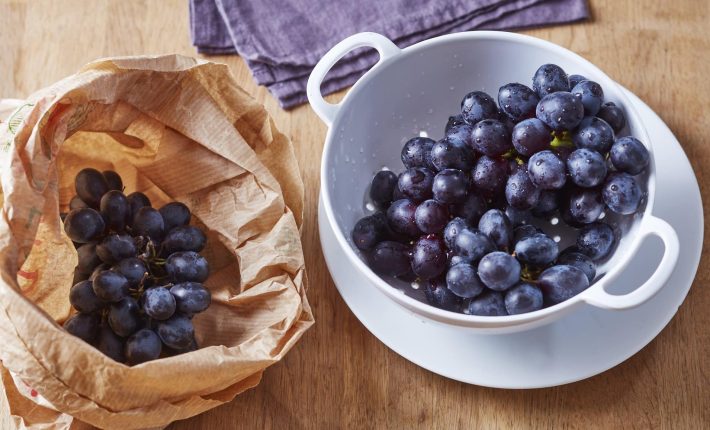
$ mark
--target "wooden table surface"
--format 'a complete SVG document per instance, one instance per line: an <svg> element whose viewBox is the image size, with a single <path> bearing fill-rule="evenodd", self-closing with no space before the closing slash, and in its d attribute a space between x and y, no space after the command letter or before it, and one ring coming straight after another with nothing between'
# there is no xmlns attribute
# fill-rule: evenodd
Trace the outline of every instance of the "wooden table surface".
<svg viewBox="0 0 710 430"><path fill-rule="evenodd" d="M227 64L243 87L267 107L279 128L294 142L306 188L306 207L303 243L311 283L309 295L317 323L285 359L267 370L260 385L230 403L202 415L171 425L172 429L299 428L622 428L710 428L710 292L706 289L710 270L706 252L690 294L671 323L649 346L616 368L584 381L556 388L520 391L489 389L452 381L415 366L384 346L354 317L335 290L320 249L317 226L318 169L326 128L307 105L288 112L282 110L264 88L255 85L243 61L234 55L210 58ZM593 20L587 23L524 31L576 51L604 69L611 76L638 95L660 114L678 137L695 170L705 202L710 201L710 185L705 170L710 159L710 31L710 2L693 0L651 1L592 0ZM82 65L98 57L155 53L197 54L189 39L187 0L61 0L0 0L0 97L22 97L77 70ZM10 428L5 413L0 421L0 429Z"/></svg>

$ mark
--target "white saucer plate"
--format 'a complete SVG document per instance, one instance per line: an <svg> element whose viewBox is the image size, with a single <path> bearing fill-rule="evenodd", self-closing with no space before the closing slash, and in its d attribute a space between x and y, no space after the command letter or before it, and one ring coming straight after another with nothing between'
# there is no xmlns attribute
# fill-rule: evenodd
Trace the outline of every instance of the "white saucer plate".
<svg viewBox="0 0 710 430"><path fill-rule="evenodd" d="M319 223L321 242L326 262L336 286L347 305L368 330L396 353L419 366L446 377L467 383L490 387L518 389L550 387L578 381L601 373L625 361L653 340L670 321L685 298L695 277L701 254L703 235L703 213L699 188L691 166L676 138L660 118L644 103L628 90L628 95L642 116L653 143L657 165L657 193L653 213L668 222L675 228L682 246L677 265L667 283L656 296L637 308L621 311L606 310L583 305L569 315L548 325L519 333L488 335L424 320L398 305L372 286L356 271L349 268L346 256L338 246L332 228L323 212L322 201L319 207ZM651 274L662 253L660 241L648 240L618 280L618 285L628 285L630 290L643 283Z"/></svg>

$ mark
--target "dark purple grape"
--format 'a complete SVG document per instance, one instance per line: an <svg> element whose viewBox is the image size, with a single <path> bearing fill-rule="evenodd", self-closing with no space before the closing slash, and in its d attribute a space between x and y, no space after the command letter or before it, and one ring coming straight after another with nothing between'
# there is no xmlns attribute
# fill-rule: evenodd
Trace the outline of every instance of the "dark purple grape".
<svg viewBox="0 0 710 430"><path fill-rule="evenodd" d="M566 162L571 181L581 187L594 187L602 183L606 177L607 171L606 163L602 155L595 151L583 147L572 152L569 156Z"/></svg>
<svg viewBox="0 0 710 430"><path fill-rule="evenodd" d="M428 234L440 232L445 227L449 220L449 215L447 206L435 200L427 200L419 204L415 212L415 222L418 228L423 232Z"/></svg>
<svg viewBox="0 0 710 430"><path fill-rule="evenodd" d="M477 296L483 292L485 287L477 273L477 269L471 265L464 262L450 267L446 274L446 282L447 288L457 296L463 298L472 298Z"/></svg>
<svg viewBox="0 0 710 430"><path fill-rule="evenodd" d="M454 253L449 253L449 267L452 267L458 264L464 263L469 264L473 263L473 261L469 258L458 255L452 254Z"/></svg>
<svg viewBox="0 0 710 430"><path fill-rule="evenodd" d="M144 292L142 299L143 309L146 314L152 319L161 321L166 320L174 314L176 309L176 302L175 298L167 288L161 286L148 289Z"/></svg>
<svg viewBox="0 0 710 430"><path fill-rule="evenodd" d="M128 337L137 331L141 326L143 322L140 313L140 308L135 299L129 296L124 298L116 303L112 304L109 309L107 320L114 333L122 337Z"/></svg>
<svg viewBox="0 0 710 430"><path fill-rule="evenodd" d="M532 312L541 309L543 306L543 296L541 290L532 284L522 282L507 291L505 295L505 306L509 315L514 315Z"/></svg>
<svg viewBox="0 0 710 430"><path fill-rule="evenodd" d="M184 349L190 346L194 337L194 328L191 320L184 316L177 314L167 320L160 322L157 328L157 332L164 345L176 349Z"/></svg>
<svg viewBox="0 0 710 430"><path fill-rule="evenodd" d="M505 193L506 199L509 205L518 210L527 210L531 209L537 205L539 199L540 191L532 182L525 167L521 167L513 172L509 177L506 184Z"/></svg>
<svg viewBox="0 0 710 430"><path fill-rule="evenodd" d="M193 338L190 344L187 348L181 349L177 349L171 348L164 346L163 350L165 354L169 356L173 356L182 354L198 350L199 346L196 340L193 335Z"/></svg>
<svg viewBox="0 0 710 430"><path fill-rule="evenodd" d="M511 138L513 146L517 152L524 156L530 156L545 149L549 149L551 141L553 140L552 131L547 125L537 118L530 118L522 121L515 125L512 132Z"/></svg>
<svg viewBox="0 0 710 430"><path fill-rule="evenodd" d="M402 243L391 241L384 241L377 244L369 255L369 264L371 269L378 274L392 276L402 276L407 274L411 271L410 258L410 247Z"/></svg>
<svg viewBox="0 0 710 430"><path fill-rule="evenodd" d="M484 256L480 261L478 265L478 274L482 282L489 288L496 291L505 291L520 281L521 268L520 264L516 258L505 252L495 251Z"/></svg>
<svg viewBox="0 0 710 430"><path fill-rule="evenodd" d="M512 225L505 213L498 209L491 209L484 214L479 221L478 227L480 231L489 237L490 239L499 250L506 250L510 247L513 233Z"/></svg>
<svg viewBox="0 0 710 430"><path fill-rule="evenodd" d="M432 197L432 188L434 176L433 172L425 168L416 167L408 169L399 175L398 184L400 191L413 201L418 202L428 199Z"/></svg>
<svg viewBox="0 0 710 430"><path fill-rule="evenodd" d="M559 132L573 130L580 123L584 116L584 107L580 98L568 92L555 92L542 98L538 104L536 110L536 117L553 130Z"/></svg>
<svg viewBox="0 0 710 430"><path fill-rule="evenodd" d="M446 249L442 239L434 234L422 237L416 241L412 249L412 253L411 266L414 273L419 277L423 279L431 279L443 274L447 267L447 260Z"/></svg>
<svg viewBox="0 0 710 430"><path fill-rule="evenodd" d="M130 288L133 289L137 288L148 272L145 263L137 257L130 257L122 260L112 267L112 271L122 274L127 280Z"/></svg>
<svg viewBox="0 0 710 430"><path fill-rule="evenodd" d="M512 149L510 134L504 124L496 119L488 119L478 122L473 128L472 138L473 140L473 148L477 151L485 155L492 157L496 157L504 154Z"/></svg>
<svg viewBox="0 0 710 430"><path fill-rule="evenodd" d="M432 186L432 191L434 199L440 202L449 204L458 202L465 198L468 192L469 179L463 171L455 169L444 169L435 175Z"/></svg>
<svg viewBox="0 0 710 430"><path fill-rule="evenodd" d="M468 124L462 124L453 127L447 131L445 135L445 139L453 143L456 147L463 146L467 148L472 149L472 137L473 127Z"/></svg>
<svg viewBox="0 0 710 430"><path fill-rule="evenodd" d="M96 314L91 314L77 313L66 320L63 326L69 333L83 340L88 343L92 343L98 334L100 321L100 317Z"/></svg>
<svg viewBox="0 0 710 430"><path fill-rule="evenodd" d="M544 190L550 190L559 189L563 187L566 181L566 170L564 162L553 152L549 150L545 150L535 154L528 160L528 174L533 184L538 188Z"/></svg>
<svg viewBox="0 0 710 430"><path fill-rule="evenodd" d="M459 232L454 241L454 253L468 259L473 262L477 261L485 255L495 250L495 246L488 236L476 229L468 228Z"/></svg>
<svg viewBox="0 0 710 430"><path fill-rule="evenodd" d="M552 190L542 190L537 204L531 211L534 216L542 218L548 217L552 215L557 211L558 207L558 199L557 192Z"/></svg>
<svg viewBox="0 0 710 430"><path fill-rule="evenodd" d="M452 140L445 138L435 143L431 151L431 161L437 172L449 168L463 170L468 170L472 168L473 164L473 154L471 149L461 141L457 140Z"/></svg>
<svg viewBox="0 0 710 430"><path fill-rule="evenodd" d="M92 313L102 309L106 306L106 303L97 297L93 290L92 282L88 280L84 280L74 285L70 290L69 300L72 306L78 311L84 313Z"/></svg>
<svg viewBox="0 0 710 430"><path fill-rule="evenodd" d="M469 192L464 201L453 206L452 213L456 216L463 218L471 225L476 225L485 211L487 210L488 206L486 201L482 196L475 192Z"/></svg>
<svg viewBox="0 0 710 430"><path fill-rule="evenodd" d="M149 329L142 329L129 338L126 343L126 349L125 353L127 361L130 365L135 365L154 360L159 358L162 350L162 345L159 336L153 331Z"/></svg>
<svg viewBox="0 0 710 430"><path fill-rule="evenodd" d="M88 279L92 281L96 278L96 276L103 271L110 270L111 266L105 263L101 263L100 265L96 267L90 275Z"/></svg>
<svg viewBox="0 0 710 430"><path fill-rule="evenodd" d="M572 140L577 148L585 148L604 154L609 151L614 141L614 133L612 128L603 120L595 117L586 117L580 124L578 129L572 135Z"/></svg>
<svg viewBox="0 0 710 430"><path fill-rule="evenodd" d="M398 177L394 172L387 170L381 170L375 174L370 186L369 196L376 206L382 208L386 208L393 200L393 193L398 183Z"/></svg>
<svg viewBox="0 0 710 430"><path fill-rule="evenodd" d="M457 217L448 222L448 223L444 229L443 236L445 243L449 249L454 249L454 245L456 237L462 230L469 227L467 222L461 217Z"/></svg>
<svg viewBox="0 0 710 430"><path fill-rule="evenodd" d="M552 305L560 303L567 300L585 290L589 287L589 282L586 274L576 267L565 265L558 265L549 268L542 272L538 279L538 285L543 294L544 300L547 304Z"/></svg>
<svg viewBox="0 0 710 430"><path fill-rule="evenodd" d="M83 272L81 271L77 268L76 267L73 273L73 278L72 283L73 285L85 280L87 280L91 274L91 272Z"/></svg>
<svg viewBox="0 0 710 430"><path fill-rule="evenodd" d="M554 64L544 64L538 68L533 77L532 83L534 91L542 98L550 94L557 92L570 90L569 78L562 68Z"/></svg>
<svg viewBox="0 0 710 430"><path fill-rule="evenodd" d="M568 250L563 251L557 259L556 264L561 265L567 265L576 267L584 272L590 283L593 281L596 276L596 267L591 258L586 255L576 251L577 248L566 249Z"/></svg>
<svg viewBox="0 0 710 430"><path fill-rule="evenodd" d="M599 189L576 188L569 193L569 200L564 209L569 217L577 224L588 224L597 220L604 210L604 203Z"/></svg>
<svg viewBox="0 0 710 430"><path fill-rule="evenodd" d="M521 262L538 266L544 266L550 264L557 258L559 251L557 243L550 237L543 233L536 233L523 238L515 244L515 255Z"/></svg>
<svg viewBox="0 0 710 430"><path fill-rule="evenodd" d="M460 311L462 302L461 298L452 293L447 287L445 279L442 276L434 279L427 281L424 287L424 292L427 302L431 305L446 310L456 312Z"/></svg>
<svg viewBox="0 0 710 430"><path fill-rule="evenodd" d="M75 182L75 187L77 196L91 207L95 209L99 207L100 200L105 193L109 191L109 187L107 182L103 175L98 170L90 168L85 168L76 175Z"/></svg>
<svg viewBox="0 0 710 430"><path fill-rule="evenodd" d="M96 348L109 358L121 363L125 362L125 343L124 339L116 335L111 328L105 325L102 325L98 334L96 341Z"/></svg>
<svg viewBox="0 0 710 430"><path fill-rule="evenodd" d="M475 188L480 190L485 193L490 195L498 193L504 189L508 174L508 165L506 160L494 158L483 155L478 160L472 172L472 181Z"/></svg>
<svg viewBox="0 0 710 430"><path fill-rule="evenodd" d="M584 107L585 115L590 116L596 115L600 109L603 101L604 95L602 88L598 83L589 80L585 80L580 82L572 88L571 93L580 97Z"/></svg>
<svg viewBox="0 0 710 430"><path fill-rule="evenodd" d="M470 124L475 124L482 120L489 119L493 119L497 118L498 112L498 107L492 97L486 93L481 91L474 91L467 94L463 99L461 103L461 109L464 120Z"/></svg>
<svg viewBox="0 0 710 430"><path fill-rule="evenodd" d="M77 196L75 196L70 200L69 207L70 211L76 209L88 208L89 206L87 203L82 200Z"/></svg>
<svg viewBox="0 0 710 430"><path fill-rule="evenodd" d="M378 243L384 240L387 234L386 225L386 220L380 215L371 215L362 218L358 221L352 231L351 238L358 249L365 250L370 250Z"/></svg>
<svg viewBox="0 0 710 430"><path fill-rule="evenodd" d="M165 230L165 226L164 221L159 211L151 207L146 206L139 209L133 219L131 227L134 236L142 236L147 237L154 241L158 241L162 240Z"/></svg>
<svg viewBox="0 0 710 430"><path fill-rule="evenodd" d="M433 165L431 163L431 151L435 141L432 139L425 137L414 137L405 143L402 149L401 156L402 162L406 168L422 167L426 168L433 169Z"/></svg>
<svg viewBox="0 0 710 430"><path fill-rule="evenodd" d="M147 196L140 192L135 192L128 195L127 198L130 207L129 222L130 223L138 212L142 207L151 207L151 203Z"/></svg>
<svg viewBox="0 0 710 430"><path fill-rule="evenodd" d="M513 233L513 243L517 243L526 238L534 235L540 233L544 233L540 229L530 224L523 224L514 228Z"/></svg>
<svg viewBox="0 0 710 430"><path fill-rule="evenodd" d="M105 270L98 273L92 281L93 289L97 297L106 302L110 302L114 303L119 301L128 295L128 290L129 288L127 279L119 273L108 270Z"/></svg>
<svg viewBox="0 0 710 430"><path fill-rule="evenodd" d="M88 243L77 248L78 261L78 265L76 267L79 271L86 274L90 274L96 267L102 263L101 259L99 257L96 252L96 243Z"/></svg>
<svg viewBox="0 0 710 430"><path fill-rule="evenodd" d="M73 241L79 243L87 243L97 240L103 233L105 229L105 223L99 212L91 208L82 208L70 211L64 221L64 230L68 237Z"/></svg>
<svg viewBox="0 0 710 430"><path fill-rule="evenodd" d="M207 309L211 303L211 294L209 290L205 288L199 283L188 282L177 284L170 288L170 292L175 298L177 306L177 310L187 315L199 313Z"/></svg>
<svg viewBox="0 0 710 430"><path fill-rule="evenodd" d="M577 74L572 74L574 75L569 75L568 79L569 79L570 88L574 88L576 85L583 81L588 80L587 78L581 75Z"/></svg>
<svg viewBox="0 0 710 430"><path fill-rule="evenodd" d="M399 190L398 186L395 186L393 193L392 202L399 201L397 200L407 199L406 195L405 195Z"/></svg>
<svg viewBox="0 0 710 430"><path fill-rule="evenodd" d="M191 213L188 207L184 204L180 202L170 202L160 208L159 212L162 218L164 226L164 231L168 232L174 228L187 225L190 221Z"/></svg>
<svg viewBox="0 0 710 430"><path fill-rule="evenodd" d="M649 153L645 146L637 139L630 136L617 139L612 146L610 152L610 159L615 168L620 171L633 175L638 175L649 165Z"/></svg>
<svg viewBox="0 0 710 430"><path fill-rule="evenodd" d="M128 201L124 194L120 191L112 190L103 195L100 201L100 212L103 217L108 228L119 233L125 229L130 209Z"/></svg>
<svg viewBox="0 0 710 430"><path fill-rule="evenodd" d="M456 114L458 115L450 116L445 127L445 133L446 133L454 126L466 124L462 114Z"/></svg>
<svg viewBox="0 0 710 430"><path fill-rule="evenodd" d="M609 209L618 214L627 215L635 213L639 210L642 200L642 192L641 188L633 177L626 173L613 173L608 176L602 188L602 197Z"/></svg>
<svg viewBox="0 0 710 430"><path fill-rule="evenodd" d="M626 124L626 120L625 115L622 109L618 107L612 102L607 102L602 105L599 111L596 116L609 124L613 128L614 133L618 133L624 128Z"/></svg>
<svg viewBox="0 0 710 430"><path fill-rule="evenodd" d="M414 202L408 199L402 199L396 201L391 204L387 211L387 221L394 232L413 237L418 236L422 234L421 230L417 227L415 219L415 214L417 206Z"/></svg>
<svg viewBox="0 0 710 430"><path fill-rule="evenodd" d="M123 184L122 180L120 176L117 172L111 170L107 170L102 172L102 174L105 179L108 186L109 191L112 190L123 191Z"/></svg>
<svg viewBox="0 0 710 430"><path fill-rule="evenodd" d="M185 225L172 228L161 242L161 254L165 256L181 251L190 251L199 252L204 249L206 241L206 235L198 228L191 225Z"/></svg>
<svg viewBox="0 0 710 430"><path fill-rule="evenodd" d="M505 306L504 299L502 293L495 291L487 291L470 301L467 308L467 313L471 315L486 316L504 316L508 315Z"/></svg>
<svg viewBox="0 0 710 430"><path fill-rule="evenodd" d="M616 246L617 240L615 232L608 224L600 222L596 222L581 229L578 234L576 245L579 252L588 256L594 261L602 260L610 255Z"/></svg>
<svg viewBox="0 0 710 430"><path fill-rule="evenodd" d="M516 123L527 118L531 118L535 116L535 109L539 99L538 95L531 88L519 83L510 83L499 88L498 96L498 103L502 111Z"/></svg>
<svg viewBox="0 0 710 430"><path fill-rule="evenodd" d="M209 277L209 266L207 260L198 253L190 251L172 253L166 260L165 265L165 269L172 282L203 282Z"/></svg>
<svg viewBox="0 0 710 430"><path fill-rule="evenodd" d="M516 121L512 120L508 115L501 110L499 110L499 114L497 119L504 124L509 135L512 134L513 129L516 123Z"/></svg>
<svg viewBox="0 0 710 430"><path fill-rule="evenodd" d="M514 228L521 225L530 223L532 219L531 211L525 210L517 209L511 206L507 206L505 209L505 213Z"/></svg>
<svg viewBox="0 0 710 430"><path fill-rule="evenodd" d="M98 256L104 263L113 264L117 263L122 260L136 255L137 251L133 238L126 234L112 234L105 237L96 247L96 252Z"/></svg>

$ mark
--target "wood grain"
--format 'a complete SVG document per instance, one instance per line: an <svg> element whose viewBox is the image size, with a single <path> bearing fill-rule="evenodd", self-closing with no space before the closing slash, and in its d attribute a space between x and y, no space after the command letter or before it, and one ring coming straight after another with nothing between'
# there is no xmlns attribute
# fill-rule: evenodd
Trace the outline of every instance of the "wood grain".
<svg viewBox="0 0 710 430"><path fill-rule="evenodd" d="M318 168L326 128L307 105L285 113L264 88L255 86L241 58L221 55L210 60L227 63L242 86L268 109L277 124L294 142L306 187L306 207L303 240L311 284L309 295L318 322L286 359L269 369L260 385L229 404L192 419L172 424L171 429L305 428L645 428L701 429L710 427L710 297L707 287L710 269L705 251L694 287L673 321L649 346L619 366L589 380L551 389L508 391L465 385L436 375L415 366L385 347L357 321L335 290L321 254L316 223L316 204L319 187ZM582 24L525 31L579 52L643 99L662 116L676 134L695 169L705 202L710 202L707 166L710 161L710 80L708 74L710 51L710 2L690 0L656 1L592 0L593 20ZM0 0L0 97L22 97L77 70L83 64L101 56L158 53L196 54L189 40L187 0L18 1ZM5 411L0 423L2 430L10 427Z"/></svg>

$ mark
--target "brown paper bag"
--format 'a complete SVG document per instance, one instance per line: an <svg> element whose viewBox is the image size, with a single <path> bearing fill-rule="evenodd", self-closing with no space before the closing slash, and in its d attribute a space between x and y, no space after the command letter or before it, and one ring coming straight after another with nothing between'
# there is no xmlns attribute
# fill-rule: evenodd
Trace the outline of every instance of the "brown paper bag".
<svg viewBox="0 0 710 430"><path fill-rule="evenodd" d="M303 206L303 187L290 141L276 130L266 111L234 83L227 67L178 56L104 59L90 64L77 73L29 97L0 127L0 149L3 207L0 222L0 375L5 391L3 399L17 427L50 429L81 428L84 422L98 427L129 429L162 427L173 421L190 417L232 400L238 394L258 383L264 369L282 358L314 321L306 297L306 278L299 232ZM175 199L191 208L194 222L208 232L208 246L203 253L211 265L211 275L206 284L213 294L213 305L194 319L197 340L203 350L129 367L112 361L88 344L66 333L60 325L71 313L68 295L77 258L72 242L65 236L59 214L67 210L75 174L84 167L116 170L123 178L127 190L145 192L156 207Z"/></svg>

